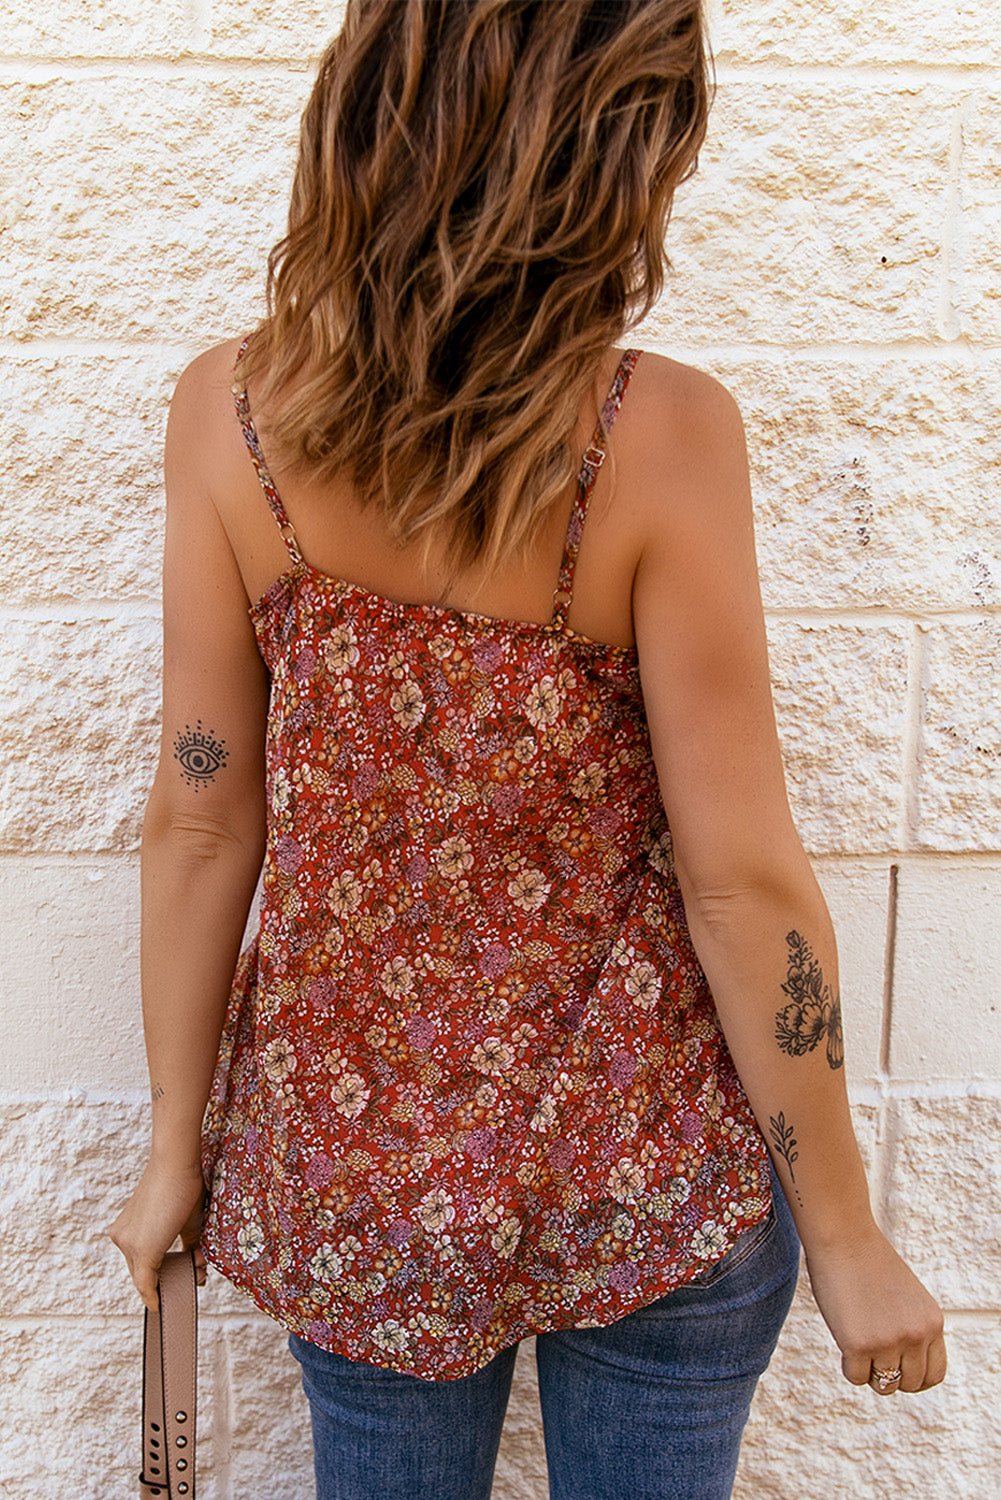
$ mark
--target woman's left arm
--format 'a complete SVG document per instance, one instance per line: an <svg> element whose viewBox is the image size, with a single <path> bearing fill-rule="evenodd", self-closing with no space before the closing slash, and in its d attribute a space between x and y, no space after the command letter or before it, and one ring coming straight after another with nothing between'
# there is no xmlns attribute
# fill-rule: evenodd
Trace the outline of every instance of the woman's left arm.
<svg viewBox="0 0 1001 1500"><path fill-rule="evenodd" d="M917 1391L942 1379L945 1367L941 1312L875 1224L845 1091L835 937L824 901L791 820L771 702L764 621L758 586L746 451L739 413L729 394L705 376L672 374L666 365L661 420L654 426L645 481L646 539L634 582L634 618L648 720L691 937L711 988L730 1051L796 1219L816 1298L842 1352L844 1374L854 1383L865 1384L872 1368L902 1367L901 1389Z"/></svg>
<svg viewBox="0 0 1001 1500"><path fill-rule="evenodd" d="M152 1140L149 1160L137 1189L110 1229L147 1307L157 1306L156 1277L161 1258L179 1234L185 1244L198 1244L203 1193L200 1163L200 1133L238 951L263 857L265 821L264 751L268 682L248 615L246 592L224 528L212 500L214 455L213 424L230 413L220 409L220 351L209 351L182 374L171 406L165 461L167 512L164 576L164 654L163 717L159 762L143 825L141 954L143 1014L152 1103Z"/></svg>

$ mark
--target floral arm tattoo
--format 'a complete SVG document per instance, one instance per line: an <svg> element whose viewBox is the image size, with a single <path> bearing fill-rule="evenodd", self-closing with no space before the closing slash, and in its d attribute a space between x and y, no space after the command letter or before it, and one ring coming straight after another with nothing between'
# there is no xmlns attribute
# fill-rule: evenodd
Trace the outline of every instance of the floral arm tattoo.
<svg viewBox="0 0 1001 1500"><path fill-rule="evenodd" d="M778 1116L769 1118L769 1131L776 1154L784 1159L788 1167L791 1182L797 1198L801 1206L803 1201L795 1182L794 1164L799 1158L796 1140L793 1133L793 1126L786 1124L784 1112L780 1112Z"/></svg>
<svg viewBox="0 0 1001 1500"><path fill-rule="evenodd" d="M840 999L824 981L822 970L806 940L792 930L786 938L789 949L789 962L787 980L781 988L790 998L790 1003L776 1013L776 1039L781 1050L792 1056L800 1056L815 1049L822 1041L826 1041L827 1062L832 1070L843 1067L844 1056Z"/></svg>

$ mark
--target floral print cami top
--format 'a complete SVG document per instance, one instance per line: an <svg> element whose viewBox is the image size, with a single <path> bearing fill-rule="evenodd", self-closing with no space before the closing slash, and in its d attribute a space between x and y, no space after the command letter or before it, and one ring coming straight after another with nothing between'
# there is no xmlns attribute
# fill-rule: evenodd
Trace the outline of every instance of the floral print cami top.
<svg viewBox="0 0 1001 1500"><path fill-rule="evenodd" d="M596 472L639 352L626 351L584 460L549 624L497 619L444 607L395 602L312 568L303 558L261 451L237 367L236 412L292 562L250 612L272 683L266 745L268 826L259 932L238 962L204 1131L203 1164L210 1195L203 1240L207 1258L291 1332L350 1358L435 1380L461 1377L485 1365L499 1349L539 1330L607 1324L705 1271L771 1205L767 1152L721 1034L710 990L689 938L644 712L636 649L602 644L567 628L576 557Z"/></svg>

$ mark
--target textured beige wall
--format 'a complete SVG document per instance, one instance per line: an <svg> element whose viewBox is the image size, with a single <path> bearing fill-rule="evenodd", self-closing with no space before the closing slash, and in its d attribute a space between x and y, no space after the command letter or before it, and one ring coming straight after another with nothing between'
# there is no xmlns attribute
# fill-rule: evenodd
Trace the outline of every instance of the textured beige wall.
<svg viewBox="0 0 1001 1500"><path fill-rule="evenodd" d="M677 273L639 342L693 360L729 382L747 415L779 716L796 810L841 932L853 1094L880 1215L947 1306L953 1373L937 1392L881 1403L841 1382L830 1339L804 1288L753 1412L737 1487L740 1500L873 1496L991 1500L998 1494L1001 1276L1001 1025L1001 718L998 532L1001 471L1001 16L985 0L725 0L713 14L721 87L701 175L683 191L671 238ZM335 7L261 0L12 0L0 5L2 572L4 766L0 802L3 1042L0 1052L0 1381L4 1399L2 1493L11 1500L131 1495L137 1463L139 1319L118 1258L102 1235L141 1161L145 1084L137 1009L137 832L157 720L159 451L170 384L196 349L246 328L259 304L263 255L282 224L298 112ZM298 1500L309 1493L305 1409L279 1332L215 1278L204 1298L202 1493L206 1500ZM546 1477L526 1348L502 1449L494 1500L543 1500Z"/></svg>

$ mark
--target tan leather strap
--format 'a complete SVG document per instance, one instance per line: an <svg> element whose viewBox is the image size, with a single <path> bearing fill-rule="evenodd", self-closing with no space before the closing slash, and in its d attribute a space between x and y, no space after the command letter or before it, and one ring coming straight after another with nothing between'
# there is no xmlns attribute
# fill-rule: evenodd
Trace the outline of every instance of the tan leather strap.
<svg viewBox="0 0 1001 1500"><path fill-rule="evenodd" d="M144 1323L143 1400L143 1466L139 1482L141 1500L159 1496L163 1500L195 1499L195 1478L197 1319L196 1278L193 1251L168 1252L160 1269L158 1314L146 1309Z"/></svg>

